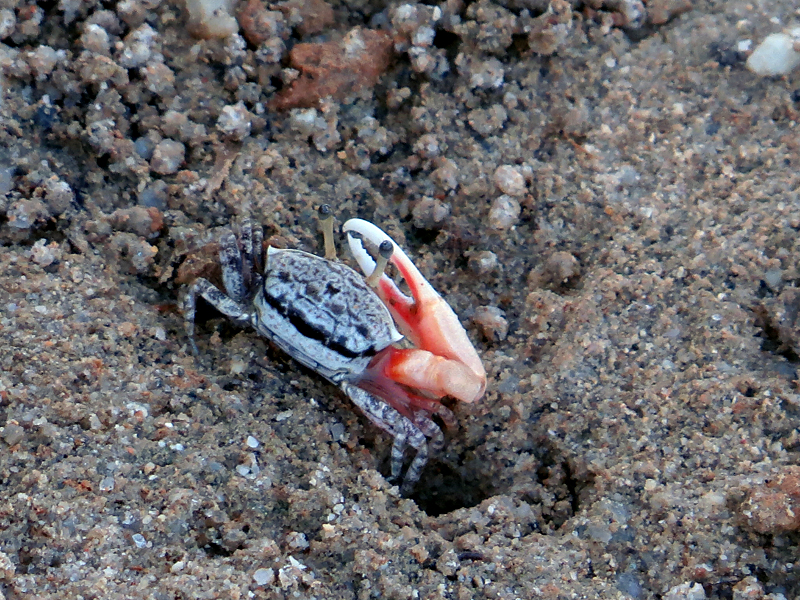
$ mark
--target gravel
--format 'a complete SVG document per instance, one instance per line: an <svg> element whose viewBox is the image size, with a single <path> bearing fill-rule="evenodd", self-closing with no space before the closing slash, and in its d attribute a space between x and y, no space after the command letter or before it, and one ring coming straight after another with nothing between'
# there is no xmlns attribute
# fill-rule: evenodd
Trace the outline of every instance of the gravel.
<svg viewBox="0 0 800 600"><path fill-rule="evenodd" d="M793 2L591 2L522 0L347 5L310 0L187 3L187 11L160 1L27 3L11 0L0 9L0 123L0 482L0 590L6 598L494 598L745 598L777 600L799 596L800 487L799 296L798 71L762 78L744 67L753 45L797 19ZM338 223L355 216L376 221L398 241L460 316L488 371L487 394L477 403L452 406L457 422L408 499L387 481L392 441L354 410L337 388L289 360L275 346L201 306L194 357L177 307L180 287L197 277L219 278L216 242L227 226L250 214L262 226L269 245L320 252L316 208L330 202Z"/></svg>

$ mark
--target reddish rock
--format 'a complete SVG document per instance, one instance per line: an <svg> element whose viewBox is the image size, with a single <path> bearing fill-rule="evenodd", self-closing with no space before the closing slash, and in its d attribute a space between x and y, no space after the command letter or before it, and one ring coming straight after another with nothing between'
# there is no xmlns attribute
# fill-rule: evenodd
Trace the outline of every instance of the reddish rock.
<svg viewBox="0 0 800 600"><path fill-rule="evenodd" d="M746 496L740 507L740 511L746 522L751 528L760 533L767 534L778 534L793 531L800 529L800 466L787 466L778 472L774 478L766 480L762 486L754 486L747 490Z"/></svg>
<svg viewBox="0 0 800 600"><path fill-rule="evenodd" d="M300 75L288 88L280 93L272 103L272 108L282 110L293 108L306 108L315 106L321 98L328 96L340 99L357 90L374 86L379 78L388 67L392 57L392 42L390 36L384 32L358 28L354 28L341 41L296 45L290 53L291 66L300 71Z"/></svg>

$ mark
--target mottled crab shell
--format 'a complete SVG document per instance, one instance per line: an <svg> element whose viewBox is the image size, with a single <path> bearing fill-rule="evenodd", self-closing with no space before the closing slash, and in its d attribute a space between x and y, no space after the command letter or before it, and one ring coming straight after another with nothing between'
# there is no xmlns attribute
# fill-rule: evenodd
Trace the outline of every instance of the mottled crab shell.
<svg viewBox="0 0 800 600"><path fill-rule="evenodd" d="M267 268L263 283L254 300L257 318L254 324L259 332L273 341L285 352L299 362L337 384L343 381L356 379L364 371L375 354L404 337L396 329L388 309L357 272L343 264L301 251L289 249L275 249L270 247L268 251Z"/></svg>

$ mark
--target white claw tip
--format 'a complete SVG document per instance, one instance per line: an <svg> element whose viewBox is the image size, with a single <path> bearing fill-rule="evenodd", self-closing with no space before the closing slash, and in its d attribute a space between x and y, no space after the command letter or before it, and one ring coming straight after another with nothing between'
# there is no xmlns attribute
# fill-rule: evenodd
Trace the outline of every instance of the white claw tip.
<svg viewBox="0 0 800 600"><path fill-rule="evenodd" d="M379 228L370 222L360 219L349 219L343 226L343 231L347 233L349 246L353 255L366 276L371 275L375 269L376 265L375 261L366 250L360 238L364 238L377 247L384 241L389 241L392 245L395 253L400 249L389 236ZM351 232L353 232L359 235L352 235Z"/></svg>

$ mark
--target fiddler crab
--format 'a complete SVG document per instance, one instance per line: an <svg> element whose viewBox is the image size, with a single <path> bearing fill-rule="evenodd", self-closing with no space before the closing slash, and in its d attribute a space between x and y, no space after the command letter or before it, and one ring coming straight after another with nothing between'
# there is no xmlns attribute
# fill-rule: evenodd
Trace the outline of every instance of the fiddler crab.
<svg viewBox="0 0 800 600"><path fill-rule="evenodd" d="M398 245L374 224L360 219L349 219L343 226L352 253L366 277L337 261L334 243L333 218L329 205L323 205L319 210L325 245L325 258L299 250L268 247L265 256L261 229L242 222L238 241L233 232L221 236L219 253L224 291L202 277L195 280L186 293L183 308L192 349L198 353L194 338L195 307L198 296L235 322L252 327L296 360L341 388L375 425L392 435L391 478L399 482L407 445L417 451L402 480L401 492L407 494L413 489L429 456L428 446L438 451L443 445L443 433L432 417L436 414L447 427L455 424L453 413L439 401L446 395L470 403L483 396L487 377L480 359L453 310L433 288ZM405 295L384 271L388 263L394 266L406 282L412 296ZM414 348L396 346L405 337Z"/></svg>

